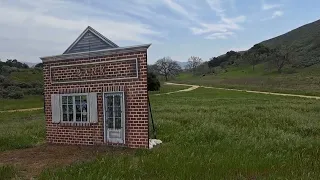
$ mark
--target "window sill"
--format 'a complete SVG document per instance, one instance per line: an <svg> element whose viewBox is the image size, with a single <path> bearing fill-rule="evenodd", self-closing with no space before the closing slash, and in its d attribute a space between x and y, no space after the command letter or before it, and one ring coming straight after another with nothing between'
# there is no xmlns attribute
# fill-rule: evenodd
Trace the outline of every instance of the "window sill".
<svg viewBox="0 0 320 180"><path fill-rule="evenodd" d="M93 125L93 123L88 123L90 122L83 123L69 122L61 122L60 125L63 126L70 126L83 127L87 127Z"/></svg>

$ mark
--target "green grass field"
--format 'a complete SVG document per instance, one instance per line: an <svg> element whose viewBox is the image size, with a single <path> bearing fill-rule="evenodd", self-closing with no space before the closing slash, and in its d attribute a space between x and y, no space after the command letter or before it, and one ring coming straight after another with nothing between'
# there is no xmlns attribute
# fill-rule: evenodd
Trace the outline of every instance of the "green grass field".
<svg viewBox="0 0 320 180"><path fill-rule="evenodd" d="M150 96L158 137L164 143L151 150L136 150L134 154L104 155L93 161L73 164L69 166L43 170L38 179L318 179L320 175L320 101L309 99L275 96L199 88L193 91L159 96ZM43 142L45 135L43 111L8 113L0 113L0 151L34 146ZM0 166L0 177L13 177L18 173L12 166Z"/></svg>
<svg viewBox="0 0 320 180"><path fill-rule="evenodd" d="M174 82L190 84L195 84L209 86L231 88L237 89L256 90L261 91L276 92L298 94L320 96L320 80L319 65L315 65L307 68L301 69L296 69L296 73L288 73L289 69L284 69L284 73L280 74L276 72L267 72L264 70L265 66L264 64L260 64L255 67L255 71L253 71L251 66L243 67L229 67L227 72L221 72L216 75L211 74L204 76L193 76L189 73L182 73L172 81Z"/></svg>
<svg viewBox="0 0 320 180"><path fill-rule="evenodd" d="M171 85L161 84L161 87L159 91L149 91L149 93L150 95L155 94L161 94L171 92L178 91L180 90L190 88L187 86L179 86Z"/></svg>
<svg viewBox="0 0 320 180"><path fill-rule="evenodd" d="M320 177L320 150L320 113L320 101L307 99L283 97L205 89L201 88L190 92L158 96L151 96L154 116L158 131L158 136L164 143L152 150L137 150L135 155L128 155L106 156L91 162L72 165L64 168L46 170L41 174L40 179L277 179L316 179Z"/></svg>
<svg viewBox="0 0 320 180"><path fill-rule="evenodd" d="M39 109L39 111L22 112L8 113L0 113L0 152L13 149L19 149L34 146L43 143L45 138L45 123L43 111Z"/></svg>
<svg viewBox="0 0 320 180"><path fill-rule="evenodd" d="M1 99L0 97L0 111L11 110L22 109L35 108L39 108L43 107L43 96L27 96L22 99ZM0 115L1 117L1 113Z"/></svg>

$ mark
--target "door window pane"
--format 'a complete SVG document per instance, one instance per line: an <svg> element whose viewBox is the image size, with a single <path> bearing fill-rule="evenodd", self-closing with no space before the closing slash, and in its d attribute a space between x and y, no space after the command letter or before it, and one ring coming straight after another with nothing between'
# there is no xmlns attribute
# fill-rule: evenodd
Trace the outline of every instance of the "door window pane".
<svg viewBox="0 0 320 180"><path fill-rule="evenodd" d="M109 107L113 107L113 96L107 96L107 106Z"/></svg>
<svg viewBox="0 0 320 180"><path fill-rule="evenodd" d="M107 118L108 124L108 128L113 128L113 118Z"/></svg>
<svg viewBox="0 0 320 180"><path fill-rule="evenodd" d="M111 110L112 111L107 111L107 118L113 118L113 111Z"/></svg>
<svg viewBox="0 0 320 180"><path fill-rule="evenodd" d="M120 95L115 95L114 98L114 103L115 101L114 105L117 106L121 106L121 99Z"/></svg>
<svg viewBox="0 0 320 180"><path fill-rule="evenodd" d="M121 118L121 111L115 111L115 113L114 113L116 118Z"/></svg>
<svg viewBox="0 0 320 180"><path fill-rule="evenodd" d="M115 129L121 129L121 117L116 117L115 120Z"/></svg>

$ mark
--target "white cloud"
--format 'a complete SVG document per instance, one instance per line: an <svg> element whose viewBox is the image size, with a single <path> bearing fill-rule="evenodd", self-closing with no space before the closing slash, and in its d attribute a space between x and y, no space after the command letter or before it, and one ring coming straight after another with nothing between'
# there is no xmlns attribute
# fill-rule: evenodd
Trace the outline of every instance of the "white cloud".
<svg viewBox="0 0 320 180"><path fill-rule="evenodd" d="M272 16L271 18L273 18L271 19L279 17L283 16L284 12L282 11L275 11Z"/></svg>
<svg viewBox="0 0 320 180"><path fill-rule="evenodd" d="M283 5L281 4L267 4L263 3L262 6L262 10L269 10L279 8Z"/></svg>
<svg viewBox="0 0 320 180"><path fill-rule="evenodd" d="M216 15L223 16L224 16L225 9L222 8L222 4L220 0L206 0L206 1L212 10L213 10L218 14Z"/></svg>
<svg viewBox="0 0 320 180"><path fill-rule="evenodd" d="M229 37L234 35L234 33L232 32L220 32L216 33L213 33L207 36L206 35L206 39L227 39Z"/></svg>
<svg viewBox="0 0 320 180"><path fill-rule="evenodd" d="M223 6L223 3L228 2L227 5L231 6L231 9L235 9L235 4L234 0L223 1L219 0L206 0L207 3L213 11L215 11L220 20L218 23L202 23L201 26L203 27L199 28L199 27L195 28L195 27L191 28L192 32L195 34L200 34L211 33L210 35L206 36L206 39L226 39L230 36L226 34L224 35L219 34L222 33L230 33L234 34L234 32L229 31L232 30L239 30L243 28L240 25L240 23L244 23L246 20L246 16L242 15L236 17L230 18L229 19L226 15L226 10Z"/></svg>
<svg viewBox="0 0 320 180"><path fill-rule="evenodd" d="M268 17L261 20L263 21L270 20L280 17L284 15L284 12L282 11L274 11L271 17Z"/></svg>
<svg viewBox="0 0 320 180"><path fill-rule="evenodd" d="M162 37L162 33L157 30L153 27L147 24L122 16L118 16L116 12L113 17L110 13L79 2L75 2L58 0L50 0L36 1L21 0L17 1L0 2L0 38L1 42L0 49L0 58L4 59L9 58L18 58L22 61L30 61L32 62L39 61L38 57L47 55L60 54L71 44L84 29L89 25L109 38L117 43L121 42L144 43L155 42L151 39Z"/></svg>

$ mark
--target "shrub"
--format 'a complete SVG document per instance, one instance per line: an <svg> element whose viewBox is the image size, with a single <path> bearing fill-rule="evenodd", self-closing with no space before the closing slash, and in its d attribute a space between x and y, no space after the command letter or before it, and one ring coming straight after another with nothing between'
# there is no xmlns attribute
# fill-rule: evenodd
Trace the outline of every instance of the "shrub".
<svg viewBox="0 0 320 180"><path fill-rule="evenodd" d="M9 92L8 97L8 98L17 99L21 99L25 96L24 95L22 91L15 91L13 92Z"/></svg>
<svg viewBox="0 0 320 180"><path fill-rule="evenodd" d="M19 86L21 88L32 88L33 86L34 85L30 83L20 82L22 83L18 83L17 86Z"/></svg>
<svg viewBox="0 0 320 180"><path fill-rule="evenodd" d="M6 76L0 75L0 83L4 82L6 78L4 77Z"/></svg>
<svg viewBox="0 0 320 180"><path fill-rule="evenodd" d="M148 91L156 91L160 90L160 82L157 77L154 73L149 72L147 76L148 86Z"/></svg>
<svg viewBox="0 0 320 180"><path fill-rule="evenodd" d="M0 98L7 98L8 94L8 93L5 89L0 87Z"/></svg>
<svg viewBox="0 0 320 180"><path fill-rule="evenodd" d="M25 89L23 90L24 94L29 95L43 95L43 88L27 88L29 89Z"/></svg>
<svg viewBox="0 0 320 180"><path fill-rule="evenodd" d="M8 86L6 89L6 91L11 92L21 91L21 88L17 86Z"/></svg>

